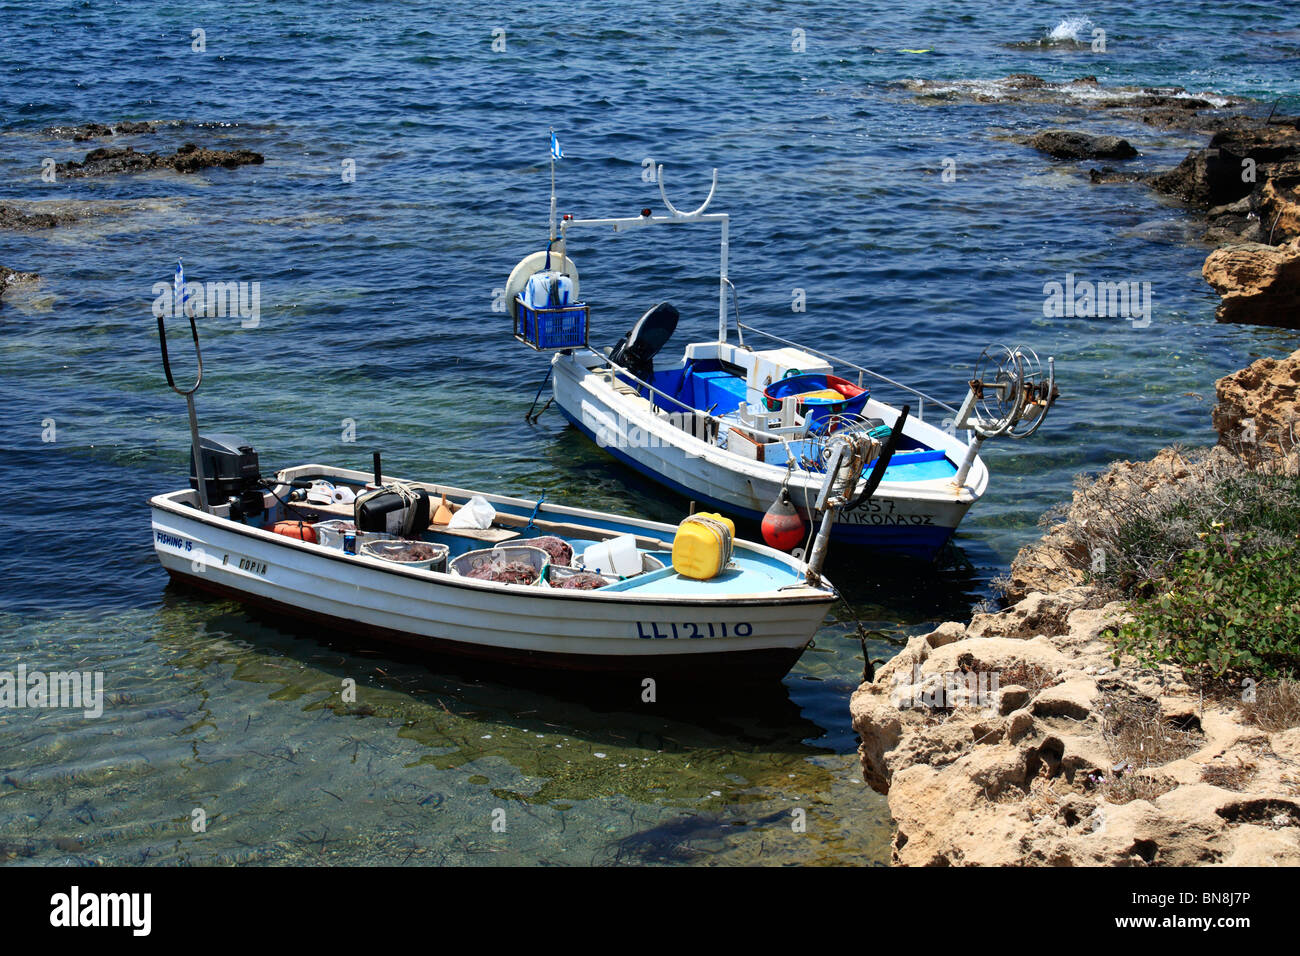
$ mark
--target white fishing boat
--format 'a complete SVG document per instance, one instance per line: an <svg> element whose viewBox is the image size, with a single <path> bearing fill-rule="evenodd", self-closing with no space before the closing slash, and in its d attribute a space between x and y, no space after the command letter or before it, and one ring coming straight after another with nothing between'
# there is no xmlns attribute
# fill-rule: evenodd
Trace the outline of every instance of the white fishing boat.
<svg viewBox="0 0 1300 956"><path fill-rule="evenodd" d="M153 547L162 566L176 582L365 639L407 644L430 653L566 671L612 671L700 680L780 679L793 665L819 628L836 592L821 576L826 534L807 561L732 536L735 528L716 516L693 515L677 526L532 500L482 493L441 483L385 479L377 451L372 473L314 464L295 466L263 478L255 449L230 435L200 435L193 401L203 370L196 325L190 315L199 375L190 389L173 380L162 317L157 321L168 384L187 399L191 434L191 486L151 498ZM868 496L894 449L867 437L837 442L815 507L827 529L837 510ZM878 465L865 480L862 463L871 458Z"/></svg>
<svg viewBox="0 0 1300 956"><path fill-rule="evenodd" d="M341 541L306 541L274 531L277 524L299 520L309 526L350 517L341 507L288 501L296 483L325 481L358 494L374 483L365 473L315 464L278 471L249 515L227 502L204 510L193 487L151 498L154 548L172 580L363 639L404 644L432 654L567 671L617 671L649 676L779 679L790 669L818 630L835 595L827 583L809 584L801 561L761 545L736 540L730 567L712 580L696 580L677 573L671 566L675 527L588 510L475 492L436 483L406 482L457 509L477 496L491 504L496 516L488 529L427 528L412 539L446 547L446 569L411 567L367 553L346 554ZM455 572L456 559L468 553L526 544L540 535L562 539L579 555L588 547L612 539L633 539L643 570L590 590L566 590L544 577L528 585L479 580Z"/></svg>
<svg viewBox="0 0 1300 956"><path fill-rule="evenodd" d="M761 523L767 542L800 553L808 548L813 524L811 506L825 477L825 463L835 438L851 433L881 438L900 428L898 451L872 498L839 512L831 537L879 552L932 560L952 536L968 510L986 491L990 475L979 453L985 439L999 435L1025 438L1040 426L1057 393L1051 359L1045 372L1030 349L991 347L979 358L965 404L956 408L862 366L742 323L734 287L728 275L729 214L706 212L717 188L717 170L707 199L695 210L681 213L667 198L661 165L656 173L667 214L616 218L562 218L556 231L554 181L552 174L551 242L516 265L504 288L517 339L538 350L554 350L550 370L555 405L574 426L623 463L685 497L735 517ZM647 311L613 347L598 350L588 345L589 309L580 297L579 272L568 252L571 230L605 226L616 232L655 225L709 223L721 228L717 340L689 342L675 360L655 362L677 326L678 311L664 302ZM900 405L882 402L872 390L897 393ZM735 342L729 339L728 293L735 317Z"/></svg>

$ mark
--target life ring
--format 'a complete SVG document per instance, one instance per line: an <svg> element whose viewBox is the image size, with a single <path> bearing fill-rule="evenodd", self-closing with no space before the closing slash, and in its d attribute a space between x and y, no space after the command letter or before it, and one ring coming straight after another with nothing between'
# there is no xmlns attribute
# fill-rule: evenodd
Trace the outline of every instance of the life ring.
<svg viewBox="0 0 1300 956"><path fill-rule="evenodd" d="M545 250L541 250L525 257L511 271L505 287L506 309L513 322L517 316L517 297L525 288L529 279L535 274L546 270L549 254L551 271L561 272L572 278L573 283L572 302L580 301L580 294L578 270L572 259L562 254Z"/></svg>

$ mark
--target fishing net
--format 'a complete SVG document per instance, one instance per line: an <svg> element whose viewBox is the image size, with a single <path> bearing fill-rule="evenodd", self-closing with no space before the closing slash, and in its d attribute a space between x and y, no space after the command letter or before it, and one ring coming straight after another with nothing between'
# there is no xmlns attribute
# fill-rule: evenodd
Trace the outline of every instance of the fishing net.
<svg viewBox="0 0 1300 956"><path fill-rule="evenodd" d="M546 551L550 558L551 565L558 567L567 567L571 565L573 554L573 548L561 538L554 536L542 536L527 542L529 546L536 547Z"/></svg>
<svg viewBox="0 0 1300 956"><path fill-rule="evenodd" d="M609 582L600 575L592 573L581 573L565 577L559 585L560 589L590 590L606 586Z"/></svg>
<svg viewBox="0 0 1300 956"><path fill-rule="evenodd" d="M484 562L471 569L465 576L469 578L511 584L531 585L537 581L540 575L539 569L530 564L518 561L503 561L499 562Z"/></svg>
<svg viewBox="0 0 1300 956"><path fill-rule="evenodd" d="M440 552L427 544L413 543L404 547L384 549L383 556L389 560L401 562L414 562L430 560L440 556Z"/></svg>

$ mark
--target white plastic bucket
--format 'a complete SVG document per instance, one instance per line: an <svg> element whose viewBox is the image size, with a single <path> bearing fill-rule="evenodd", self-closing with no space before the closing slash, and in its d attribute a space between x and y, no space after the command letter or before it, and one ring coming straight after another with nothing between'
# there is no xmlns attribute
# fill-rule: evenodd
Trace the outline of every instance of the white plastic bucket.
<svg viewBox="0 0 1300 956"><path fill-rule="evenodd" d="M318 522L313 525L317 535L317 543L322 546L338 549L343 547L343 536L345 531L355 530L355 522L344 519L333 519L325 521ZM359 551L364 544L374 541L395 540L396 536L385 533L373 532L357 532L357 546Z"/></svg>

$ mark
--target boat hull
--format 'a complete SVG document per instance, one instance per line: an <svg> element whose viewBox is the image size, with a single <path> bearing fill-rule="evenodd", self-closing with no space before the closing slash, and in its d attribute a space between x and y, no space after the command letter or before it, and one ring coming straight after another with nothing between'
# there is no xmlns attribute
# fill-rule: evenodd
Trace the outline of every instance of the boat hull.
<svg viewBox="0 0 1300 956"><path fill-rule="evenodd" d="M579 672L616 671L644 675L716 677L719 671L759 679L778 678L788 671L816 633L834 594L802 585L780 592L715 597L638 595L634 592L574 592L546 588L502 586L449 575L401 569L376 559L354 556L178 506L162 497L153 499L153 538L159 562L175 581L364 639L406 645L439 657L450 656L521 666ZM644 522L645 531L670 535L672 529Z"/></svg>
<svg viewBox="0 0 1300 956"><path fill-rule="evenodd" d="M745 651L729 650L682 655L627 655L611 656L498 647L449 638L432 637L327 614L226 586L200 575L169 569L171 581L214 596L234 600L282 618L345 637L359 644L382 644L415 652L418 656L457 661L469 661L491 667L569 675L599 674L670 679L675 681L713 683L720 681L778 682L793 668L805 648L765 648Z"/></svg>

